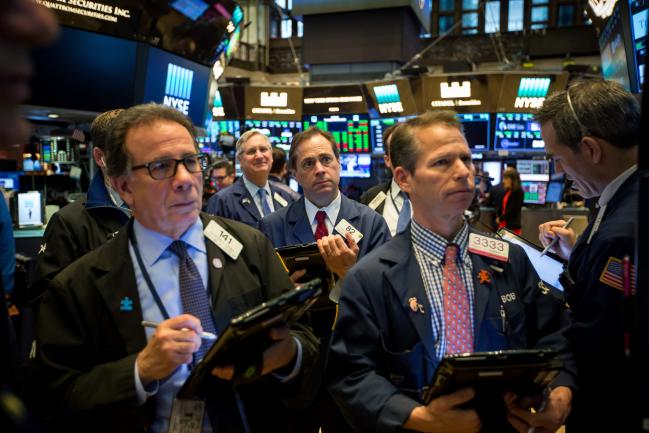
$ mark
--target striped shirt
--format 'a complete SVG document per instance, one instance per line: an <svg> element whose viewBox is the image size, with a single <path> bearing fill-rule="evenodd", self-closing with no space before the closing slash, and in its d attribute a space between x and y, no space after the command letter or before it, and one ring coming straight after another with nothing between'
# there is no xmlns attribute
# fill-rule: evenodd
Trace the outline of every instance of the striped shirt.
<svg viewBox="0 0 649 433"><path fill-rule="evenodd" d="M413 218L411 228L411 234L413 247L420 270L426 294L431 308L430 312L436 355L441 360L446 352L446 345L444 316L443 270L445 251L449 244L455 244L459 246L458 259L458 269L462 280L468 292L471 322L473 323L474 313L474 290L472 276L472 263L467 250L468 238L468 224L464 223L451 242L420 225Z"/></svg>

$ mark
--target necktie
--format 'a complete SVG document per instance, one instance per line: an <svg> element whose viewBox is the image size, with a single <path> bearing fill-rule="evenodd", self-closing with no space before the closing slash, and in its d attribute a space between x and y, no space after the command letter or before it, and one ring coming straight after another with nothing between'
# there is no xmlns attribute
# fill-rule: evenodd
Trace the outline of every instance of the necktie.
<svg viewBox="0 0 649 433"><path fill-rule="evenodd" d="M469 300L468 294L459 272L456 261L458 252L458 245L450 244L446 249L443 271L444 311L445 324L446 350L447 354L473 352L473 326L471 318Z"/></svg>
<svg viewBox="0 0 649 433"><path fill-rule="evenodd" d="M397 222L396 233L402 232L407 226L411 219L411 208L409 198L404 194L404 200Z"/></svg>
<svg viewBox="0 0 649 433"><path fill-rule="evenodd" d="M260 199L262 210L262 217L272 213L272 211L269 205L267 198L268 194L266 190L262 188L258 189L258 194Z"/></svg>
<svg viewBox="0 0 649 433"><path fill-rule="evenodd" d="M169 250L173 252L179 259L179 286L183 308L183 312L197 317L200 321L204 331L217 334L213 320L210 303L200 274L195 264L189 255L184 241L176 240L169 246ZM204 342L196 353L194 353L194 362L201 360L210 347L209 342Z"/></svg>
<svg viewBox="0 0 649 433"><path fill-rule="evenodd" d="M329 234L325 221L327 215L325 211L318 211L315 216L317 223L316 227L315 236L316 240L317 240Z"/></svg>

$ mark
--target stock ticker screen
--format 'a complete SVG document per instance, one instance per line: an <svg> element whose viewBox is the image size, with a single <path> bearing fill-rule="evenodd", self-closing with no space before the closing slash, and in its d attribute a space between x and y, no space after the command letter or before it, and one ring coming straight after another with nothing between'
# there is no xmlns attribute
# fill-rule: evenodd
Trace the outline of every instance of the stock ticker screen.
<svg viewBox="0 0 649 433"><path fill-rule="evenodd" d="M346 115L314 115L304 117L304 131L311 126L315 126L332 134L338 146L341 153L369 153L372 151L370 143L369 124L369 119L367 115L361 114L350 114Z"/></svg>
<svg viewBox="0 0 649 433"><path fill-rule="evenodd" d="M481 152L490 150L490 118L489 113L460 113L457 116L463 126L465 137L471 150L474 152Z"/></svg>
<svg viewBox="0 0 649 433"><path fill-rule="evenodd" d="M534 115L529 113L496 113L495 131L494 146L495 150L524 151L543 151L545 146L541 136L540 125L534 119Z"/></svg>
<svg viewBox="0 0 649 433"><path fill-rule="evenodd" d="M288 152L294 135L302 131L302 123L298 121L289 121L251 120L245 120L245 130L255 129L259 130L270 139L271 145L279 147Z"/></svg>

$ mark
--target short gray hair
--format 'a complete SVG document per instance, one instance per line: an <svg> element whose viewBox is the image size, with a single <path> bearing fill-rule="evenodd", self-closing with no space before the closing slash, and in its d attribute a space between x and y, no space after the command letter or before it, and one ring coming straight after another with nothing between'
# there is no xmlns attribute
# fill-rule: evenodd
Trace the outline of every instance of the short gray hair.
<svg viewBox="0 0 649 433"><path fill-rule="evenodd" d="M157 122L174 122L179 124L185 128L190 134L197 150L194 127L190 119L186 116L175 109L164 105L152 103L133 106L127 109L117 116L113 122L112 127L107 140L107 147L106 164L108 175L114 177L126 174L130 168L131 164L131 158L126 147L126 136L131 129L144 125L151 125Z"/></svg>
<svg viewBox="0 0 649 433"><path fill-rule="evenodd" d="M463 128L454 111L448 110L435 110L426 112L416 117L409 119L405 122L398 125L391 134L389 150L390 159L394 168L401 166L410 173L414 173L420 154L420 144L416 138L416 132L421 129L438 124L442 124L447 126L457 128L463 135Z"/></svg>
<svg viewBox="0 0 649 433"><path fill-rule="evenodd" d="M258 135L262 136L268 145L269 149L272 149L271 143L267 136L257 129L252 129L243 133L238 140L236 144L236 158L238 159L243 151L243 147L253 136Z"/></svg>
<svg viewBox="0 0 649 433"><path fill-rule="evenodd" d="M584 135L589 135L603 139L611 143L615 147L624 149L639 145L640 137L640 108L637 99L617 82L600 79L591 79L574 83L566 90L555 92L545 100L543 105L536 114L536 119L541 125L550 122L555 130L559 142L576 152L580 151L579 143Z"/></svg>

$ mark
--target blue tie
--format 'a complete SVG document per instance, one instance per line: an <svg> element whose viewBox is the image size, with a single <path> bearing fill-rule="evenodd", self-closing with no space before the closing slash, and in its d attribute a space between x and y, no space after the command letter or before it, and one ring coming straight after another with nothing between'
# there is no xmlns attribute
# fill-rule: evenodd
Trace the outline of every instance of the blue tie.
<svg viewBox="0 0 649 433"><path fill-rule="evenodd" d="M407 226L411 219L411 208L409 198L404 194L404 200L397 222L396 233L402 232Z"/></svg>
<svg viewBox="0 0 649 433"><path fill-rule="evenodd" d="M260 198L262 209L262 217L272 213L272 209L271 211L267 198L268 194L266 190L262 188L258 189L258 194Z"/></svg>
<svg viewBox="0 0 649 433"><path fill-rule="evenodd" d="M197 317L200 321L204 331L210 332L216 334L209 298L203 284L201 276L194 262L189 255L184 241L176 240L169 246L169 250L173 252L179 259L179 286L183 308L183 312ZM210 347L209 342L204 342L194 356L194 363L201 360Z"/></svg>

